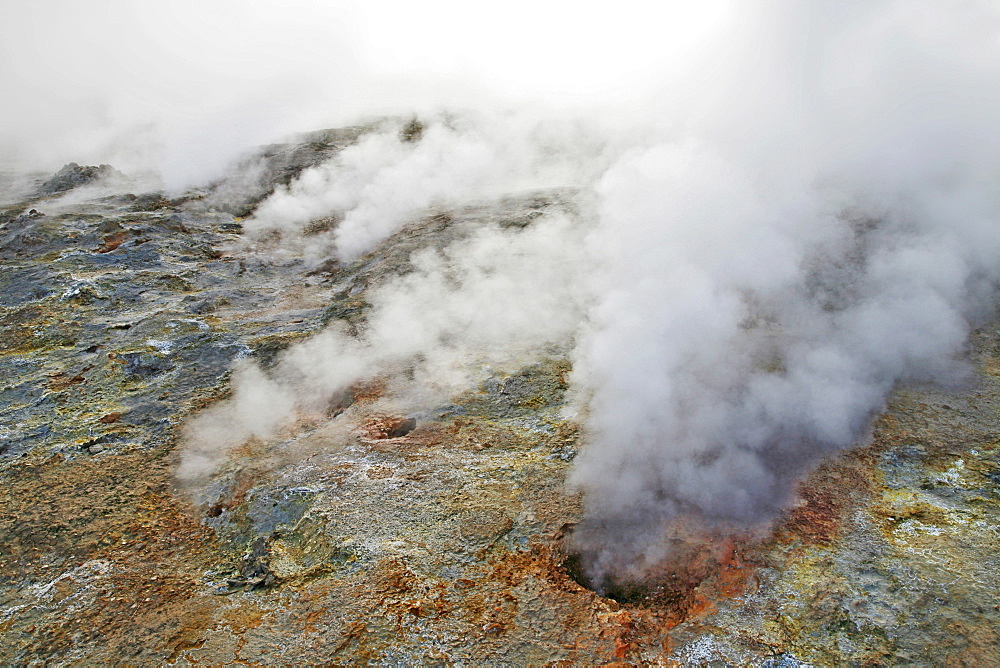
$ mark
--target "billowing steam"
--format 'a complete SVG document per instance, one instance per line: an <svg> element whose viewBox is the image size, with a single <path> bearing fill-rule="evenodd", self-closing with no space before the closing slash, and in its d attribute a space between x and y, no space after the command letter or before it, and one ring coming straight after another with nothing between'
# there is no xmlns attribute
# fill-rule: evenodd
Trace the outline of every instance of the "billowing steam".
<svg viewBox="0 0 1000 668"><path fill-rule="evenodd" d="M571 479L588 494L588 516L574 537L598 574L648 566L664 557L663 525L682 514L737 526L772 518L787 505L794 481L825 452L854 444L898 380L954 381L970 324L984 313L982 297L993 290L1000 275L995 259L1000 248L997 202L972 196L966 184L924 185L924 192L908 191L904 207L858 201L855 207L831 210L824 200L784 200L761 193L746 175L700 146L674 145L655 147L619 162L601 182L601 227L590 239L606 270L599 277L604 289L578 353L577 374L591 392L588 442Z"/></svg>
<svg viewBox="0 0 1000 668"><path fill-rule="evenodd" d="M451 204L501 196L507 193L577 182L602 152L574 123L558 124L535 119L525 114L491 115L466 115L425 123L415 119L401 128L391 122L383 131L370 133L326 163L305 172L289 186L280 189L263 202L246 225L250 238L267 240L273 233L283 236L282 249L293 249L317 257L351 260L368 251L411 221L415 215L434 204ZM331 229L325 234L311 234L305 241L301 235L306 227L323 218L331 218Z"/></svg>
<svg viewBox="0 0 1000 668"><path fill-rule="evenodd" d="M746 526L772 518L789 502L795 480L824 453L856 442L897 381L954 381L964 369L960 360L970 326L988 313L1000 276L999 130L992 120L1000 110L999 40L983 34L975 20L996 23L996 11L957 19L952 11L933 11L935 26L901 16L902 5L813 38L832 51L814 52L816 41L781 55L816 66L781 87L782 96L807 100L802 109L753 105L694 139L661 143L625 154L599 182L599 225L588 241L600 271L595 278L596 300L576 355L577 382L590 389L587 447L578 460L570 481L587 494L587 516L572 538L597 582L609 575L634 577L666 556L665 526L678 517L691 516L722 526ZM857 56L862 43L877 57ZM844 81L846 58L855 70Z"/></svg>
<svg viewBox="0 0 1000 668"><path fill-rule="evenodd" d="M230 447L250 437L270 438L303 414L320 411L353 383L379 376L396 379L391 396L411 410L429 407L482 379L473 369L519 362L546 346L574 341L575 388L588 439L569 482L585 494L587 515L572 538L597 580L612 572L634 577L666 555L665 526L682 515L722 526L747 526L772 518L789 503L795 481L826 452L856 443L896 382L956 380L969 327L988 311L1000 272L1000 226L997 190L1000 105L997 44L981 27L997 15L980 7L968 17L922 5L936 23L907 18L908 6L889 4L874 10L813 10L761 15L733 39L746 53L713 81L719 86L686 104L664 103L677 117L621 132L591 123L586 142L521 117L470 116L430 123L419 137L402 137L395 126L369 136L268 198L247 225L256 240L279 231L281 248L351 260L391 236L429 206L474 200L561 180L593 190L596 210L582 218L551 215L516 233L487 227L443 249L416 254L414 271L376 290L368 326L357 338L333 329L292 350L271 374L246 366L234 378L235 396L192 422L181 476L204 475ZM808 28L811 36L749 47L757 34ZM324 216L332 220L326 235L303 237L305 227ZM695 95L705 83L678 79L678 92ZM728 61L717 53L703 61L719 68Z"/></svg>
<svg viewBox="0 0 1000 668"><path fill-rule="evenodd" d="M441 405L456 394L486 380L492 371L514 371L527 359L565 342L579 324L585 307L575 286L581 281L583 230L565 214L550 213L523 230L486 226L440 249L428 248L411 255L412 271L373 290L369 297L373 303L364 331L356 337L334 326L287 351L277 367L267 374L254 365L242 365L233 376L234 397L203 412L186 427L186 447L177 476L191 484L203 480L224 460L228 451L251 438L269 440L293 427L297 421L325 416L354 384L379 378L388 383L385 400L397 411L410 412Z"/></svg>
<svg viewBox="0 0 1000 668"><path fill-rule="evenodd" d="M266 81L233 75L241 69L208 34L184 43L213 46L209 77L200 77L201 62L172 54L167 78L143 78L143 59L117 58L118 69L95 76L93 62L60 62L29 29L0 42L4 64L38 60L64 84L30 97L40 76L16 76L4 85L25 97L22 122L0 130L8 154L36 168L71 143L75 151L96 136L93 155L62 158L97 163L123 154L126 137L146 136L169 185L207 179L241 149L298 123L389 112L401 115L272 194L246 222L245 251L352 262L433 210L487 203L502 195L556 185L578 193L574 209L551 210L522 229L487 223L455 227L439 245L414 252L410 271L369 290L370 311L358 333L334 327L289 350L269 371L244 363L233 375L233 397L201 413L186 428L180 478L201 482L242 442L280 438L301 420L324 419L352 386L378 377L388 383L384 400L407 412L433 408L497 369L513 369L553 346L573 356L573 407L586 439L568 483L585 494L586 516L572 538L596 582L610 574L637 575L666 556L665 527L684 516L725 528L766 522L788 505L796 480L826 453L856 442L900 381L953 381L963 374L962 352L971 326L991 312L1000 270L1000 13L994 2L883 1L859 3L667 3L655 18L627 2L593 17L577 7L565 13L515 3L489 18L469 16L469 3L379 6L366 23L360 6L313 23L337 28L302 32L274 16L247 26L238 54L269 54ZM299 78L286 78L281 63L288 53L306 54L284 63L303 68ZM147 27L116 42L130 46L156 31ZM90 90L106 91L107 99L76 104ZM6 28L34 13L7 10ZM282 48L287 43L307 34L309 49ZM39 112L44 108L72 118L64 124ZM25 161L30 144L41 146L39 160ZM222 13L212 12L206 25L223 25ZM421 127L401 127L415 110Z"/></svg>

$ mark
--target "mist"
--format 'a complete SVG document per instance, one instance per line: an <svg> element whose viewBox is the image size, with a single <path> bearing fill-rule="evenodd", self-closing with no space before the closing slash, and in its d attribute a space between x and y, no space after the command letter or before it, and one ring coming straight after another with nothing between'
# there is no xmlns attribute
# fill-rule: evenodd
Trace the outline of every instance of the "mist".
<svg viewBox="0 0 1000 668"><path fill-rule="evenodd" d="M794 483L826 453L858 443L897 382L957 382L967 370L962 356L970 328L994 311L1000 244L996 115L1000 74L996 66L996 10L983 5L939 6L889 4L876 7L787 12L778 26L809 28L746 59L764 73L740 72L764 91L692 123L698 133L629 151L597 183L599 226L589 236L597 303L583 326L574 366L578 387L588 388L587 446L577 461L569 482L585 494L587 514L571 539L596 583L634 578L669 556L668 526L688 517L726 532L766 525L794 501Z"/></svg>
<svg viewBox="0 0 1000 668"><path fill-rule="evenodd" d="M631 2L597 11L513 3L501 9L448 2L343 4L175 3L157 7L107 0L82 6L71 2L9 3L0 8L0 84L10 94L0 135L2 169L55 171L63 162L110 163L124 172L153 172L167 191L210 183L254 147L297 132L362 122L372 127L361 139L272 193L245 222L246 238L233 253L347 263L365 255L423 217L546 188L575 193L573 207L551 211L522 230L483 224L411 256L411 270L369 290L371 309L361 332L335 326L288 350L270 370L245 361L233 371L233 397L200 413L185 428L179 477L193 488L206 482L242 442L287 440L304 421L328 419L329 407L355 383L388 378L385 408L406 413L430 410L495 373L516 369L546 351L569 355L574 367L567 418L580 422L584 441L567 483L584 497L585 515L571 540L594 580L638 576L668 556L670 523L691 519L729 532L768 524L794 501L795 483L827 454L858 443L899 382L961 382L969 367L964 355L969 331L994 313L1000 254L1000 10L990 2L673 3L652 10ZM420 135L405 141L400 130L410 118L420 121Z"/></svg>
<svg viewBox="0 0 1000 668"><path fill-rule="evenodd" d="M335 258L348 262L365 253L412 221L416 215L432 206L445 207L468 202L487 201L512 193L572 186L592 181L604 162L604 147L584 121L557 123L528 113L488 114L468 112L458 115L409 121L415 136L401 141L405 126L387 121L379 131L368 134L324 164L307 170L288 186L278 188L244 224L249 238L257 246L293 250L314 258ZM327 217L335 222L327 232L319 235L311 229L316 221Z"/></svg>
<svg viewBox="0 0 1000 668"><path fill-rule="evenodd" d="M83 164L109 163L125 173L150 172L160 177L162 186L173 192L212 181L258 145L282 140L295 133L346 125L383 116L468 110L576 109L599 106L612 109L643 96L670 57L686 50L716 22L722 3L714 3L697 12L677 7L654 10L647 23L632 23L636 3L623 5L620 12L583 12L558 5L511 2L502 11L449 0L436 0L418 5L390 0L325 4L301 0L286 3L182 0L165 4L101 0L84 5L68 0L12 1L0 6L0 82L6 101L0 126L0 170L54 171L71 160ZM594 51L592 38L602 30L607 49Z"/></svg>
<svg viewBox="0 0 1000 668"><path fill-rule="evenodd" d="M185 443L178 479L195 490L224 463L228 452L252 438L266 442L280 436L292 438L303 423L324 419L353 386L376 380L385 385L382 398L369 410L409 414L444 405L457 394L484 383L493 373L513 373L530 360L564 346L583 316L585 306L575 286L582 280L578 259L582 252L584 230L563 213L549 213L524 230L505 229L495 225L481 228L438 249L427 248L411 255L412 271L375 288L368 298L373 304L363 331L355 335L338 323L286 351L274 369L268 372L249 362L242 363L233 374L234 397L199 414L185 429Z"/></svg>

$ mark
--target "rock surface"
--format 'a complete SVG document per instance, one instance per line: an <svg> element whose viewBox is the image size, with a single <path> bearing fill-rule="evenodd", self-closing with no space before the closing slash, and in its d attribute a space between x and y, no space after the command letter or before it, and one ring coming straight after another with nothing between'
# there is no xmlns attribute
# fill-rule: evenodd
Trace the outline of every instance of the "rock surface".
<svg viewBox="0 0 1000 668"><path fill-rule="evenodd" d="M73 161L62 168L40 186L39 195L51 195L67 191L82 185L120 174L110 165L104 164L97 166L81 166Z"/></svg>
<svg viewBox="0 0 1000 668"><path fill-rule="evenodd" d="M601 596L587 588L561 541L580 515L580 501L562 483L579 446L578 426L561 415L570 367L565 351L554 351L420 416L384 415L373 408L378 387L357 388L340 411L359 428L347 436L332 423L312 425L284 443L246 443L213 478L205 494L194 500L174 483L179 429L188 416L226 396L231 365L246 357L267 365L286 347L337 319L352 327L364 321L368 288L408 270L408 254L482 225L528 227L541 206L558 206L563 194L551 193L425 216L355 262L316 267L233 251L240 219L271 187L360 136L355 129L317 135L300 144L267 148L253 178L241 174L175 201L156 193L88 199L69 213L45 214L65 167L33 198L4 208L0 219L0 545L0 661L11 664L420 665L429 663L537 665L635 664L776 666L854 664L1000 665L1000 491L1000 335L995 324L976 333L973 343L978 375L965 389L900 388L866 443L823 464L800 484L800 501L763 536L714 537L694 527L679 537L676 565L644 589Z"/></svg>

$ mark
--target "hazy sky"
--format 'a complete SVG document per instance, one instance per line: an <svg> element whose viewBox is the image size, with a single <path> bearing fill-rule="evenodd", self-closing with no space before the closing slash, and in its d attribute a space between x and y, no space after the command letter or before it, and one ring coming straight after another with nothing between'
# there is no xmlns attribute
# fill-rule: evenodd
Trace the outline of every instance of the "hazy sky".
<svg viewBox="0 0 1000 668"><path fill-rule="evenodd" d="M679 67L736 13L719 1L664 4L652 9L639 2L615 2L584 10L576 3L508 2L501 5L438 0L417 3L392 0L341 2L235 0L150 2L131 0L8 0L0 5L0 85L5 99L0 126L0 164L53 170L69 159L88 164L108 160L125 169L153 166L165 172L169 183L196 180L219 169L236 152L289 131L308 130L351 121L360 116L432 108L507 104L627 106L672 68Z"/></svg>

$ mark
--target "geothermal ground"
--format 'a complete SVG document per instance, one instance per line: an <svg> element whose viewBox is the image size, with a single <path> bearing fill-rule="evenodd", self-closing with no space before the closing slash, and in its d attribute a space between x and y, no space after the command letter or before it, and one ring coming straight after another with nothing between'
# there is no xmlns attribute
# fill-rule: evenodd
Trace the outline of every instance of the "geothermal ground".
<svg viewBox="0 0 1000 668"><path fill-rule="evenodd" d="M356 386L338 404L267 442L252 439L230 452L197 490L177 482L182 426L202 409L227 398L232 365L246 358L268 369L285 349L338 320L346 332L365 327L368 290L410 270L409 254L485 227L526 230L546 211L574 212L572 191L536 191L491 202L428 211L377 248L354 261L317 264L255 252L241 244L241 221L272 188L357 138L360 128L313 134L301 143L269 147L253 184L240 175L176 199L137 191L111 168L71 167L30 181L20 198L0 211L0 546L0 663L20 665L299 665L303 664L722 665L784 666L845 664L1000 665L1000 441L1000 331L995 323L974 333L970 348L976 376L961 388L900 387L864 442L820 465L798 485L798 502L771 526L724 537L695 526L678 526L674 554L644 582L595 594L563 542L583 511L563 482L584 439L564 409L571 368L568 348L558 346L419 415L384 413L380 379Z"/></svg>

